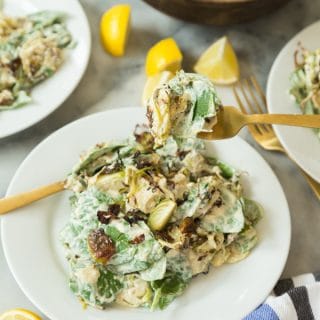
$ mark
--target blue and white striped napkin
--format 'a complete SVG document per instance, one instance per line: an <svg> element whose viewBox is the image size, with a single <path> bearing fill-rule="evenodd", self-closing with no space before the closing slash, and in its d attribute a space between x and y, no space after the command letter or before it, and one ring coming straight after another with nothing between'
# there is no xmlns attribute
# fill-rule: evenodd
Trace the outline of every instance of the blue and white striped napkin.
<svg viewBox="0 0 320 320"><path fill-rule="evenodd" d="M320 320L320 273L313 274L309 273L288 279L280 280L275 287L271 294L264 303L242 320Z"/></svg>

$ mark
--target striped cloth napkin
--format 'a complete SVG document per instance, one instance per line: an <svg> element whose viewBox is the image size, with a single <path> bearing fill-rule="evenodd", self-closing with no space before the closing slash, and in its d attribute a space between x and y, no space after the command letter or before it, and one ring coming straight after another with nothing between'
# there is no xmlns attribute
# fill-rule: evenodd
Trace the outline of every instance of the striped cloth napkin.
<svg viewBox="0 0 320 320"><path fill-rule="evenodd" d="M309 273L288 279L280 280L275 287L271 294L264 303L242 320L320 320L320 273Z"/></svg>

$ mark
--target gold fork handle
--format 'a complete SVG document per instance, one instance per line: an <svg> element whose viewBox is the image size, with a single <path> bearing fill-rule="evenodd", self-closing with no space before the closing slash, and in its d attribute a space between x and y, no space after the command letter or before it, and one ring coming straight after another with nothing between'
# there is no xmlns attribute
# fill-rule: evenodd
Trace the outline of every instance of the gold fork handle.
<svg viewBox="0 0 320 320"><path fill-rule="evenodd" d="M4 214L16 209L24 206L53 194L63 190L65 183L64 181L60 181L55 183L38 188L31 191L12 196L6 198L0 199L0 215Z"/></svg>
<svg viewBox="0 0 320 320"><path fill-rule="evenodd" d="M278 124L292 126L296 126L312 128L320 128L320 115L294 115L288 114L290 115L280 114L256 114L252 115L247 115L246 117L247 123L254 123L258 124L261 123L270 124Z"/></svg>

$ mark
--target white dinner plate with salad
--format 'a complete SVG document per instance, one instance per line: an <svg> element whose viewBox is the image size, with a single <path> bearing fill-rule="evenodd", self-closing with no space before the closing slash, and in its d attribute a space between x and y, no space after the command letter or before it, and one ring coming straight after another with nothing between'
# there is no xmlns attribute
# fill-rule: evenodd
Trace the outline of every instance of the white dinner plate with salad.
<svg viewBox="0 0 320 320"><path fill-rule="evenodd" d="M35 0L4 0L2 10L4 15L10 17L28 17L27 20L14 21L13 25L15 29L8 28L4 30L6 37L3 38L4 44L1 50L2 59L8 68L3 69L2 79L7 79L5 84L1 83L2 89L0 96L0 138L11 135L29 127L38 122L47 116L63 103L76 87L82 77L88 63L91 46L90 30L87 18L80 4L77 0L66 1L62 0L49 1ZM45 15L38 12L48 11ZM18 39L24 39L20 43Z"/></svg>
<svg viewBox="0 0 320 320"><path fill-rule="evenodd" d="M266 162L251 146L241 139L237 137L227 140L207 143L208 153L242 172L241 179L245 196L256 201L263 207L264 213L256 228L259 241L248 257L234 264L226 264L216 268L211 267L209 274L200 274L192 280L186 290L165 309L152 311L146 308L132 308L109 304L105 310L99 310L89 306L85 310L68 286L69 268L63 247L59 239L59 234L69 220L71 211L69 204L70 191L65 191L7 215L2 218L2 239L5 255L11 271L26 296L45 314L52 320L70 319L85 320L112 319L130 319L134 320L153 319L161 319L190 320L195 318L210 319L240 320L266 299L281 274L288 255L291 231L289 210L284 193L278 180ZM7 195L11 195L59 180L64 179L69 173L83 151L98 143L112 139L125 139L132 133L136 124L145 122L145 110L141 108L124 108L91 115L67 125L51 135L36 147L24 161L13 178L8 189ZM134 244L145 240L145 235L134 238ZM81 269L81 275L89 282L87 270ZM98 275L90 272L90 281ZM107 218L104 211L101 218ZM97 148L104 147L100 143ZM136 152L133 157L140 156Z"/></svg>
<svg viewBox="0 0 320 320"><path fill-rule="evenodd" d="M304 69L297 71L293 77L292 74L295 69L295 53L301 46L312 52L320 47L319 35L320 29L320 20L301 31L288 42L280 52L273 64L269 77L267 87L267 100L270 113L301 114L303 109L306 114L314 114L315 108L310 105L313 96L306 97L310 90L305 88L306 78ZM279 126L274 126L277 136L291 158L305 171L317 181L320 182L320 138L319 131L306 128ZM306 100L301 103L305 106L301 109L296 99L290 95L290 89L295 91L299 100ZM299 63L303 63L303 59L300 53L297 57ZM319 68L320 51L319 51L317 63ZM309 61L311 60L314 58L309 54ZM314 67L311 67L311 73ZM315 72L319 74L319 70Z"/></svg>

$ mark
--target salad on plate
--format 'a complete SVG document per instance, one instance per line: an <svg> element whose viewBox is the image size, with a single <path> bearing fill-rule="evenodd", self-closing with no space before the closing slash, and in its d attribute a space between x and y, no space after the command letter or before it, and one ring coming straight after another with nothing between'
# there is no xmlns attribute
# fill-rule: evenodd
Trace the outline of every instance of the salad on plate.
<svg viewBox="0 0 320 320"><path fill-rule="evenodd" d="M256 226L263 213L260 205L244 196L240 178L242 173L214 157L207 155L204 143L195 137L199 131L211 131L222 105L211 82L203 76L181 72L171 80L156 90L149 101L147 111L148 125L137 125L132 136L125 140L98 144L81 156L68 178L66 187L72 191L70 217L60 236L70 268L69 286L83 304L103 309L115 303L130 307L144 307L153 310L166 308L173 300L184 292L194 277L204 274L227 263L235 263L247 257L258 241Z"/></svg>
<svg viewBox="0 0 320 320"><path fill-rule="evenodd" d="M40 82L48 78L54 74L62 64L64 60L64 52L66 48L70 48L74 46L72 37L65 24L65 15L59 12L51 11L44 11L38 12L22 17L9 17L0 11L0 111L17 108L25 105L31 101L30 94L31 89Z"/></svg>
<svg viewBox="0 0 320 320"><path fill-rule="evenodd" d="M309 51L301 47L302 61L297 61L297 56L300 51L297 51L295 56L296 56L295 62L296 68L292 73L290 77L290 85L291 83L290 93L301 108L302 112L305 114L320 114L320 48L313 51ZM320 137L320 129L314 129L319 137Z"/></svg>

